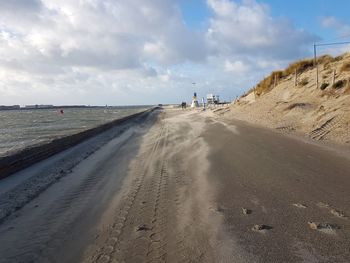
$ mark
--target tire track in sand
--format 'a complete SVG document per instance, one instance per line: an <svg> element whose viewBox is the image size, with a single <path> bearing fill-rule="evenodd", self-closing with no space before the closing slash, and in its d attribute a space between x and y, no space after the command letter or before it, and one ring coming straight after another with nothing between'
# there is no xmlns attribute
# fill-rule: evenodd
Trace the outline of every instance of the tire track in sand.
<svg viewBox="0 0 350 263"><path fill-rule="evenodd" d="M113 223L103 231L95 243L94 249L90 258L87 253L85 262L202 262L209 262L211 246L208 242L208 236L202 224L198 225L201 220L197 205L193 199L195 194L193 186L194 180L191 175L186 172L187 157L182 153L192 147L186 143L188 133L178 133L170 123L162 118L145 137L138 156L134 161L127 176L132 182L125 187L126 194L121 196L116 206L116 215L113 219ZM177 136L177 142L174 146L173 136Z"/></svg>
<svg viewBox="0 0 350 263"><path fill-rule="evenodd" d="M131 172L130 176L134 178L131 184L131 188L124 198L122 196L118 209L117 215L112 226L107 231L107 238L103 246L99 248L96 252L87 262L123 262L127 260L133 262L140 258L145 258L149 252L149 247L152 242L151 235L153 239L157 233L152 227L157 221L154 217L158 204L156 200L160 198L159 193L159 187L162 183L162 179L165 172L163 165L156 157L158 150L164 148L165 142L164 135L166 131L164 125L161 125L155 139L150 153L146 152L139 157Z"/></svg>

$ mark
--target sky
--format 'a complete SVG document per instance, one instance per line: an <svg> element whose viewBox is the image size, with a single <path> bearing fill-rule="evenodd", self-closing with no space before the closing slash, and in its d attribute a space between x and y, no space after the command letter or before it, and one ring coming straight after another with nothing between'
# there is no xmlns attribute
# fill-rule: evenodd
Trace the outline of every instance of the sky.
<svg viewBox="0 0 350 263"><path fill-rule="evenodd" d="M189 102L194 91L202 98L209 93L219 94L222 100L232 100L252 87L273 70L282 69L295 60L313 56L313 43L350 41L350 18L347 13L350 8L350 0L310 0L306 1L284 0L128 0L0 0L0 105L20 104L89 105L141 105ZM318 54L337 55L350 50L350 45L335 46L318 48Z"/></svg>

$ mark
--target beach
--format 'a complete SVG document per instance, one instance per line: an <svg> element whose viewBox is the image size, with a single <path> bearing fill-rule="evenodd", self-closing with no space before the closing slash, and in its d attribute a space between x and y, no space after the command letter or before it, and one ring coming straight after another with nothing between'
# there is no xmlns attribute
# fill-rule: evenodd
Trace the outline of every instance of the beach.
<svg viewBox="0 0 350 263"><path fill-rule="evenodd" d="M0 262L346 262L350 261L350 219L349 172L350 168L349 149L321 144L317 142L279 133L238 120L225 118L208 110L184 110L169 107L150 111L142 117L119 124L81 143L39 162L0 181Z"/></svg>

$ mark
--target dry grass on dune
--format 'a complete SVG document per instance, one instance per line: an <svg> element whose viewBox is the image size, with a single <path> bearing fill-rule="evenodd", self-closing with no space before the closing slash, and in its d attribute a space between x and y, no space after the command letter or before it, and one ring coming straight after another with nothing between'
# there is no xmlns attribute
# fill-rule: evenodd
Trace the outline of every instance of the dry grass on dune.
<svg viewBox="0 0 350 263"><path fill-rule="evenodd" d="M342 72L350 71L350 62L346 62L348 63L344 63L340 69L341 73Z"/></svg>
<svg viewBox="0 0 350 263"><path fill-rule="evenodd" d="M300 60L290 64L285 70L275 71L258 83L254 90L252 89L232 104L229 111L223 115L229 118L232 117L276 129L283 132L295 132L300 133L317 140L329 140L350 145L350 53L346 53L340 56L332 57L327 55L317 58L318 71L316 70L313 59ZM316 72L318 72L318 86L317 81Z"/></svg>
<svg viewBox="0 0 350 263"><path fill-rule="evenodd" d="M274 71L268 76L258 83L255 89L256 96L259 96L269 91L281 81L286 79L290 77L296 73L299 75L313 68L314 68L314 59L303 59L290 64L285 70ZM323 64L325 68L330 67L328 66L332 63L340 60L344 57L340 56L334 58L328 55L324 55L317 58L317 64ZM347 71L350 70L350 62L344 65L343 71ZM308 85L308 80L305 78L299 83L303 86ZM248 92L248 94L254 90L254 88ZM331 74L332 70L328 73Z"/></svg>

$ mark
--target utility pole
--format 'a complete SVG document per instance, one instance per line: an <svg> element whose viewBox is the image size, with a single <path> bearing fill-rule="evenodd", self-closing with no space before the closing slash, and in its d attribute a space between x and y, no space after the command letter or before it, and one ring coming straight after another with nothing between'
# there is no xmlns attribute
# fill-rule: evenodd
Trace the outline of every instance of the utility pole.
<svg viewBox="0 0 350 263"><path fill-rule="evenodd" d="M318 72L318 66L317 61L316 46L318 45L314 44L314 65L316 68L316 88L317 90L319 85Z"/></svg>

